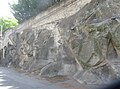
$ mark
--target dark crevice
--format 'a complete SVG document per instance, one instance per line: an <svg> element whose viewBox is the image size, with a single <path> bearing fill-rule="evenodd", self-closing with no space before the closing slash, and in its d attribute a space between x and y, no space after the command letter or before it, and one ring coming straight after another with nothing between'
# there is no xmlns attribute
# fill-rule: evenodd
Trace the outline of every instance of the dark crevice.
<svg viewBox="0 0 120 89"><path fill-rule="evenodd" d="M108 60L115 59L119 58L118 57L117 51L116 50L112 41L112 39L109 39L107 49L107 54L106 52L107 58Z"/></svg>

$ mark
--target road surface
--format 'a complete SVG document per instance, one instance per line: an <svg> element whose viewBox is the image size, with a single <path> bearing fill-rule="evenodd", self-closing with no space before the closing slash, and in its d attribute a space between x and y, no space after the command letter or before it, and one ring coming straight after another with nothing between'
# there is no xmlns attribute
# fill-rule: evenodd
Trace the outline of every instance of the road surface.
<svg viewBox="0 0 120 89"><path fill-rule="evenodd" d="M23 74L21 74L17 72L16 72L13 70L8 68L0 67L0 89L65 89L67 88L63 88L59 86L53 84L47 81L41 80L37 80L27 76Z"/></svg>
<svg viewBox="0 0 120 89"><path fill-rule="evenodd" d="M90 85L89 87L87 84L86 88L84 85L82 85L74 80L75 79L69 79L65 81L57 82L51 82L44 80L38 80L32 77L31 79L31 77L26 75L22 73L19 73L13 70L13 69L2 67L0 67L0 89L98 89L98 86L95 85L93 86Z"/></svg>

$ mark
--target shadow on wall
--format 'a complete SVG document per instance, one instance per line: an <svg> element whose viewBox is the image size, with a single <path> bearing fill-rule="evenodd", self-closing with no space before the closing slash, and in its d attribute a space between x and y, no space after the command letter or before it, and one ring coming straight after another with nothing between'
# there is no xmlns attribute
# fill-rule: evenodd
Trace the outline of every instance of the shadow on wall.
<svg viewBox="0 0 120 89"><path fill-rule="evenodd" d="M119 81L115 81L103 88L99 88L102 89L120 89L120 79Z"/></svg>
<svg viewBox="0 0 120 89"><path fill-rule="evenodd" d="M1 65L1 61L3 58L3 50L1 48L0 53L0 63Z"/></svg>

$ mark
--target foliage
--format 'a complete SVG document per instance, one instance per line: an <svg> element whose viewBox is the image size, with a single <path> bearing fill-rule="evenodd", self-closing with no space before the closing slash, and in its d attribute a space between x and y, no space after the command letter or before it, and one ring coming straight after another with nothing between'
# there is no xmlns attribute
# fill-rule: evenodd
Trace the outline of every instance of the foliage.
<svg viewBox="0 0 120 89"><path fill-rule="evenodd" d="M46 9L56 3L60 2L62 0L18 0L18 3L13 3L15 4L10 5L13 11L14 12L12 12L14 16L19 22L20 23L34 16L35 16L42 11L46 10Z"/></svg>
<svg viewBox="0 0 120 89"><path fill-rule="evenodd" d="M14 19L7 17L2 18L4 17L0 18L0 28L2 26L3 31L7 31L5 30L15 27L17 24L18 26L18 21L15 19Z"/></svg>

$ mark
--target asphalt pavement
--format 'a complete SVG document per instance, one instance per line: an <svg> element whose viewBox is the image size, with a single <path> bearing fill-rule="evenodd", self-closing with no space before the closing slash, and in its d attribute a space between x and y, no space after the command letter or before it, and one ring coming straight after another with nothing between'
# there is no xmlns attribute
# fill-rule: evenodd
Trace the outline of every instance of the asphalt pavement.
<svg viewBox="0 0 120 89"><path fill-rule="evenodd" d="M55 85L47 81L39 80L32 78L23 74L17 72L13 70L8 68L0 67L0 89L67 89L62 87L61 87L57 85Z"/></svg>

